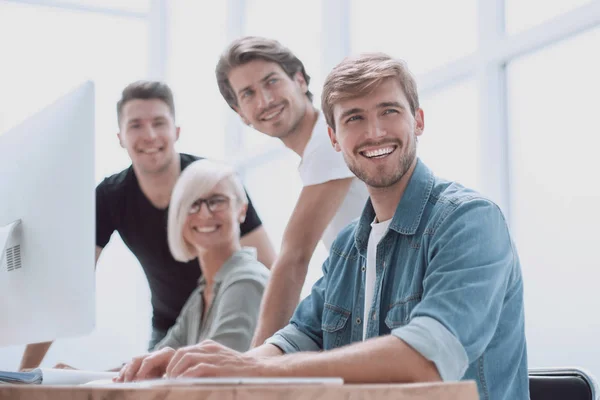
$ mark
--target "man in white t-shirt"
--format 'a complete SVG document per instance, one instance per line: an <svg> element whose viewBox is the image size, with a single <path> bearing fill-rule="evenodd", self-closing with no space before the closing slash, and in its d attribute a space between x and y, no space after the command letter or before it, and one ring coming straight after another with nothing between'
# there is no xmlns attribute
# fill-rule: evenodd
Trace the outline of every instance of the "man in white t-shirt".
<svg viewBox="0 0 600 400"><path fill-rule="evenodd" d="M286 146L301 157L299 172L304 187L285 230L280 254L271 268L272 274L263 300L258 324L252 346L260 345L275 332L287 324L297 304L310 260L318 241L322 239L328 250L340 230L360 215L368 197L366 187L348 168L341 154L333 149L327 133L327 125L322 114L312 103L312 94L308 88L310 78L300 60L288 49L275 40L258 37L243 37L232 42L222 55L216 68L216 75L220 91L230 107L238 113L244 123L269 136L280 139Z"/></svg>

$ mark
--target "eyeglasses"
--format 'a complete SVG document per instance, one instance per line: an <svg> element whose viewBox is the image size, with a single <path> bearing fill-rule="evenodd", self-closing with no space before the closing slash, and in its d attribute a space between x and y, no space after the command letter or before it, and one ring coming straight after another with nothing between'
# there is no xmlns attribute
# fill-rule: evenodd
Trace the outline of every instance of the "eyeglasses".
<svg viewBox="0 0 600 400"><path fill-rule="evenodd" d="M228 209L230 202L230 198L226 196L222 195L214 195L207 199L200 198L195 201L190 207L187 214L195 214L199 212L203 203L206 203L208 209L210 213L214 213Z"/></svg>

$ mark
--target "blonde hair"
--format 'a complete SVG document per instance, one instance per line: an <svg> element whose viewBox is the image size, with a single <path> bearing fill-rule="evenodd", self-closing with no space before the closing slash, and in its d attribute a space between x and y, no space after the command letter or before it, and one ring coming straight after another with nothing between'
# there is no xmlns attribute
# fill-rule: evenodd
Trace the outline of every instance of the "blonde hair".
<svg viewBox="0 0 600 400"><path fill-rule="evenodd" d="M384 53L365 53L354 57L347 57L330 72L325 81L321 98L322 104L322 109L328 125L335 131L335 124L333 112L334 105L342 101L367 95L379 86L386 79L395 78L407 97L413 116L419 108L419 102L416 82L404 61L395 59Z"/></svg>
<svg viewBox="0 0 600 400"><path fill-rule="evenodd" d="M234 193L237 200L243 205L248 204L248 199L242 184L233 167L225 163L203 159L194 162L184 169L176 183L172 193L168 214L168 245L173 256L177 261L186 262L196 258L196 251L183 237L183 231L190 207L197 199L205 196L218 184L223 181L228 182Z"/></svg>

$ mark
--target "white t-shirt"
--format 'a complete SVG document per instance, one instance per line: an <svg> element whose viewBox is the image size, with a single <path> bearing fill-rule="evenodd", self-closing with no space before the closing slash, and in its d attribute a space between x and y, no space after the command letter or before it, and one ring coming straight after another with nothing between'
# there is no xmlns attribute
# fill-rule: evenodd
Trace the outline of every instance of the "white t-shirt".
<svg viewBox="0 0 600 400"><path fill-rule="evenodd" d="M369 196L365 184L357 178L348 168L341 153L336 151L332 145L327 132L327 124L321 111L312 133L304 151L302 159L298 169L304 187L323 183L328 181L354 177L353 181L342 204L323 233L322 239L325 246L328 250L339 232L352 221L360 216Z"/></svg>
<svg viewBox="0 0 600 400"><path fill-rule="evenodd" d="M386 233L392 220L391 218L389 220L378 223L374 221L370 224L372 228L369 237L367 249L367 262L365 274L365 296L363 326L363 340L366 340L366 334L372 302L373 302L376 272L377 246Z"/></svg>

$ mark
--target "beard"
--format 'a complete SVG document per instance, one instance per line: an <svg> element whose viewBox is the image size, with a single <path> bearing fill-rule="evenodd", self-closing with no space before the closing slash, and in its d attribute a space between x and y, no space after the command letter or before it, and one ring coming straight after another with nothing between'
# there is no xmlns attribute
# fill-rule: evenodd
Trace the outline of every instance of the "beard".
<svg viewBox="0 0 600 400"><path fill-rule="evenodd" d="M396 140L393 144L397 145L396 151L406 150L401 156L397 168L390 172L386 172L386 165L381 165L377 167L375 173L367 172L365 168L362 168L356 160L359 157L364 157L355 151L356 156L352 158L343 154L346 163L351 171L362 181L368 186L376 188L386 188L394 185L402 179L411 167L416 158L416 148L417 138L415 134L406 149L402 142Z"/></svg>

